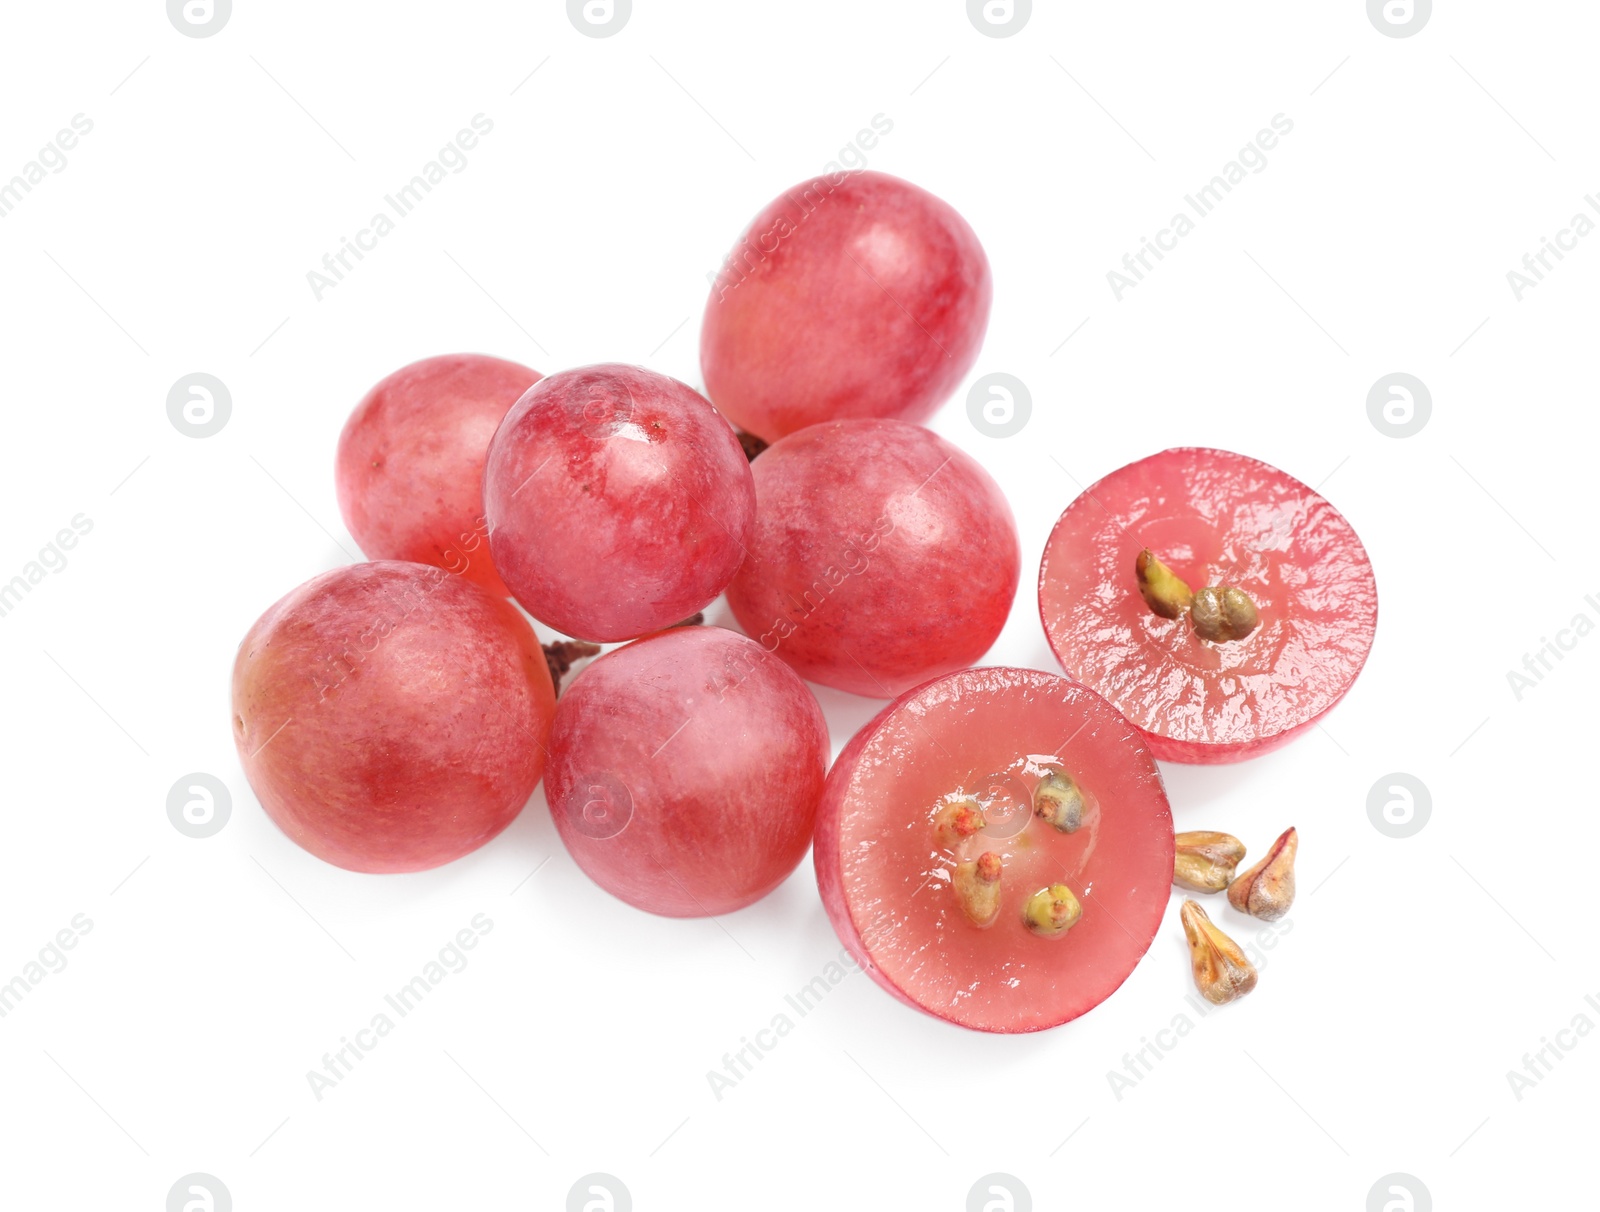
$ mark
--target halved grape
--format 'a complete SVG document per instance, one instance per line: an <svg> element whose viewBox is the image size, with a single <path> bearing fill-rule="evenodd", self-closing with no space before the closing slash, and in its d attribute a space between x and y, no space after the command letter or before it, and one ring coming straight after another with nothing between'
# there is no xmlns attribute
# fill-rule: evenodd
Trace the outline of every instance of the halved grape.
<svg viewBox="0 0 1600 1212"><path fill-rule="evenodd" d="M1067 674L1102 694L1142 731L1159 759L1206 764L1237 761L1271 751L1312 726L1346 694L1362 668L1373 643L1378 609L1376 584L1367 554L1352 526L1326 499L1290 475L1250 457L1208 448L1175 448L1122 467L1091 486L1065 510L1046 544L1039 581L1040 611L1048 641ZM1162 617L1142 598L1135 567L1146 549L1179 579L1178 594L1226 586L1248 595L1258 620L1248 635L1218 642L1200 638L1190 616Z"/></svg>
<svg viewBox="0 0 1600 1212"><path fill-rule="evenodd" d="M875 982L909 1005L963 1027L992 1032L1034 1031L1058 1025L1092 1009L1120 986L1149 947L1168 902L1174 866L1174 834L1161 775L1139 732L1099 696L1058 675L1016 668L977 668L954 673L916 688L889 705L849 743L830 772L819 813L813 860L827 913L841 939Z"/></svg>

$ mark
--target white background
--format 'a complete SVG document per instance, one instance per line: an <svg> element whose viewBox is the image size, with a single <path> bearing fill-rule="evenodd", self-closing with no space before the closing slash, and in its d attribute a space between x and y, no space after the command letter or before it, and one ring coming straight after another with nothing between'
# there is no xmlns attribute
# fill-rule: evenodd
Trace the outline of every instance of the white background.
<svg viewBox="0 0 1600 1212"><path fill-rule="evenodd" d="M95 128L0 224L5 440L0 446L0 581L19 573L80 512L94 528L0 625L6 794L0 860L0 982L18 974L80 912L94 927L0 1024L0 1121L6 1206L160 1210L179 1175L214 1174L246 1209L562 1208L580 1175L614 1174L639 1208L963 1208L980 1176L1003 1171L1041 1208L1272 1206L1360 1210L1380 1176L1402 1171L1441 1208L1547 1206L1593 1151L1600 1037L1579 1035L1552 1074L1515 1096L1505 1074L1600 998L1589 890L1600 842L1588 776L1600 638L1586 637L1518 701L1506 674L1600 595L1593 524L1594 342L1600 237L1583 241L1519 302L1505 276L1600 190L1593 124L1594 5L1448 3L1412 38L1381 36L1361 3L1042 4L1014 37L981 36L958 0L882 3L641 0L615 37L581 36L556 0L431 4L240 0L214 37L180 37L158 1L7 5L0 42L0 181L82 112ZM594 360L632 360L698 384L697 329L710 270L763 203L834 159L880 113L894 128L865 158L950 200L980 233L994 267L995 311L977 368L1026 382L1035 412L1019 437L986 439L967 420L964 385L933 426L980 458L1011 495L1025 550L1024 584L991 661L1051 668L1031 584L1049 526L1085 483L1161 447L1200 442L1252 453L1324 489L1364 538L1377 570L1382 616L1369 667L1323 728L1252 764L1165 770L1179 828L1225 828L1259 853L1288 824L1300 827L1300 897L1249 999L1198 1020L1175 907L1125 988L1081 1021L1034 1037L982 1037L916 1014L853 974L718 1102L705 1077L838 955L807 862L766 902L719 921L661 921L593 887L560 849L540 793L503 837L447 869L402 878L349 875L298 851L262 815L228 735L228 676L236 643L262 609L300 581L356 556L335 505L332 454L344 416L373 381L417 356L481 349L549 371ZM495 130L345 281L317 302L305 276L479 112ZM305 1078L479 912L495 926L459 971L319 1103ZM1254 174L1119 303L1105 276L1280 112L1295 126ZM228 784L233 817L215 838L185 838L166 819L168 789L196 770ZM194 370L219 376L233 396L227 427L198 441L168 423L167 389ZM1367 417L1368 388L1394 370L1426 382L1434 411L1416 437L1387 437ZM1413 838L1388 838L1368 819L1368 791L1397 771L1431 792L1432 818ZM1182 1013L1197 1022L1119 1099L1106 1075ZM837 749L879 704L820 690ZM1252 923L1215 906L1242 942L1259 941Z"/></svg>

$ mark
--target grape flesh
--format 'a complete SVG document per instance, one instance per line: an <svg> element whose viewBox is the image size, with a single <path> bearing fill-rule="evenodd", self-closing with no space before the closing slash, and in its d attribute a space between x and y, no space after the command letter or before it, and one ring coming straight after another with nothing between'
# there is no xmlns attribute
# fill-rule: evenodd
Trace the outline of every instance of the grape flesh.
<svg viewBox="0 0 1600 1212"><path fill-rule="evenodd" d="M1350 690L1371 651L1379 608L1371 560L1351 525L1325 498L1290 475L1248 456L1207 448L1175 448L1140 460L1106 475L1070 504L1051 533L1041 561L1038 604L1047 638L1066 674L1103 694L1140 729L1159 759L1200 764L1235 762L1266 753L1308 730ZM1135 567L1143 549L1149 549L1191 588L1229 585L1249 595L1260 625L1242 640L1215 643L1200 639L1188 619L1168 619L1153 612L1137 590Z"/></svg>
<svg viewBox="0 0 1600 1212"><path fill-rule="evenodd" d="M1116 991L1148 949L1168 904L1175 855L1172 817L1159 770L1140 733L1099 696L1059 675L1014 668L974 668L927 682L889 705L845 747L830 772L818 816L814 859L822 901L839 937L874 981L901 1001L936 1017L975 1030L1010 1033L1047 1029L1086 1013ZM988 855L1000 866L998 910L991 925L980 927L959 907L957 868ZM1040 937L1023 919L1030 897L1063 884L1081 905L1081 916L1060 937ZM1039 816L1036 797L1040 783L1064 770L1083 797L1082 816L1069 833ZM947 827L951 805L976 805L982 829L965 837Z"/></svg>

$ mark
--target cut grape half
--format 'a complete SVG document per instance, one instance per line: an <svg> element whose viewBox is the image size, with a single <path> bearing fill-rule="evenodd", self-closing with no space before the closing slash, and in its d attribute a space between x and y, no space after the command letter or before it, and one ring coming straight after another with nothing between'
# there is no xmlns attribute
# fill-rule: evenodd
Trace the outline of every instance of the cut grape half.
<svg viewBox="0 0 1600 1212"><path fill-rule="evenodd" d="M835 931L871 978L900 1000L943 1020L976 1030L1009 1033L1041 1030L1072 1020L1100 1003L1120 986L1148 949L1168 903L1174 856L1173 821L1157 764L1137 731L1098 695L1058 675L1016 668L976 668L939 677L895 699L846 746L829 775L819 810L814 856L820 891ZM1077 909L1050 925L1051 892Z"/></svg>
<svg viewBox="0 0 1600 1212"><path fill-rule="evenodd" d="M1215 449L1178 447L1123 467L1093 485L1066 509L1047 542L1040 570L1040 612L1049 642L1066 673L1102 695L1143 731L1158 759L1208 764L1237 761L1270 751L1314 724L1346 694L1367 660L1377 621L1377 589L1368 556L1352 527L1330 503L1302 482L1254 458ZM1226 585L1248 594L1259 614L1259 625L1243 639L1214 643L1197 637L1188 617L1161 618L1141 595L1135 569L1142 550L1149 550L1193 590Z"/></svg>

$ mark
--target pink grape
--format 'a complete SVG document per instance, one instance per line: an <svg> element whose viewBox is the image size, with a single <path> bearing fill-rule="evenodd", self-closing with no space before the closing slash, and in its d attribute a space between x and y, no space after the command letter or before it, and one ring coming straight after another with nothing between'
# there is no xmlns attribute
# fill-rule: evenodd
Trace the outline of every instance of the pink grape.
<svg viewBox="0 0 1600 1212"><path fill-rule="evenodd" d="M974 459L923 427L894 420L848 420L815 425L778 441L753 461L758 514L747 559L728 588L728 602L744 630L810 680L854 693L887 699L940 673L971 665L990 648L1006 621L1020 576L1020 549L1013 516L1002 490Z"/></svg>
<svg viewBox="0 0 1600 1212"><path fill-rule="evenodd" d="M904 1003L965 1028L1008 1033L1047 1029L1086 1013L1116 991L1149 948L1168 903L1174 864L1173 823L1160 772L1139 731L1101 697L1059 675L1014 668L975 668L951 674L914 689L890 704L847 745L830 772L818 816L814 858L822 900L838 935L872 979ZM999 912L989 923L975 924L959 908L955 868L988 854L999 867ZM1064 882L1081 903L1082 917L1061 936L1042 938L1028 929L1021 912L1031 893ZM1069 774L1083 799L1080 821L1066 832L1037 814L1036 789L1051 770ZM978 808L980 830L962 838L940 830L941 812L962 802Z"/></svg>
<svg viewBox="0 0 1600 1212"><path fill-rule="evenodd" d="M493 562L516 598L534 617L569 635L596 642L629 639L683 620L707 605L724 589L744 555L755 515L754 485L746 458L732 429L699 394L676 380L634 366L603 364L555 374L537 384L512 408L490 445L483 490Z"/></svg>
<svg viewBox="0 0 1600 1212"><path fill-rule="evenodd" d="M879 172L834 173L796 185L761 212L729 255L713 286L702 326L701 365L709 397L734 424L769 441L816 423L841 418L869 417L924 421L952 391L976 361L989 316L993 288L987 259L974 231L951 206L913 184Z"/></svg>
<svg viewBox="0 0 1600 1212"><path fill-rule="evenodd" d="M629 904L667 917L720 915L747 906L770 892L798 865L810 841L830 749L826 723L814 695L788 667L739 634L712 626L685 626L644 638L597 659L562 694L551 736L546 791L555 825L576 863L601 887Z"/></svg>
<svg viewBox="0 0 1600 1212"><path fill-rule="evenodd" d="M424 871L463 856L497 835L517 816L539 781L556 700L539 640L514 605L464 579L423 564L382 561L339 568L304 583L268 609L245 635L233 668L234 738L243 768L265 811L292 840L321 859L357 872Z"/></svg>
<svg viewBox="0 0 1600 1212"><path fill-rule="evenodd" d="M500 596L508 593L490 558L482 505L483 471L489 442L508 410L541 375L523 365L482 354L454 354L423 359L395 371L372 388L355 407L340 436L336 464L336 482L341 514L363 553L371 559L393 559L428 563L467 577Z"/></svg>
<svg viewBox="0 0 1600 1212"><path fill-rule="evenodd" d="M1040 570L1039 607L1048 641L1067 674L1104 695L1145 734L1158 759L1204 764L1235 762L1268 752L1310 728L1350 690L1371 651L1379 608L1371 561L1352 526L1326 499L1288 474L1248 456L1207 448L1175 448L1143 459L1104 476L1067 507L1046 544ZM1154 614L1138 590L1134 564L1147 547L1191 587L1232 586L1249 595L1259 611L1259 628L1244 639L1216 644L1197 637L1188 621Z"/></svg>

